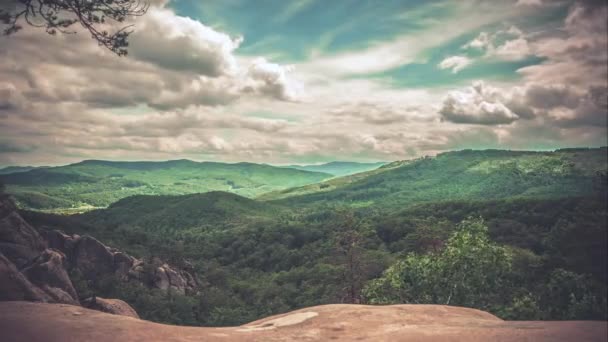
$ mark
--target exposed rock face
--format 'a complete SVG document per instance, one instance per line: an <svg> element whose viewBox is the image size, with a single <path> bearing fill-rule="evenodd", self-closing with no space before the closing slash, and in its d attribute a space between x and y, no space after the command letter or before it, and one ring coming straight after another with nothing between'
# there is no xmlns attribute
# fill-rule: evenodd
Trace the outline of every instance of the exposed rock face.
<svg viewBox="0 0 608 342"><path fill-rule="evenodd" d="M47 293L52 297L54 302L73 304L78 304L78 297L66 270L65 255L57 250L51 249L45 249L36 260L32 264L21 271L29 280Z"/></svg>
<svg viewBox="0 0 608 342"><path fill-rule="evenodd" d="M59 251L46 248L46 243L37 231L32 227L20 216L12 202L8 198L1 196L0 201L0 286L3 292L0 296L1 300L20 299L48 302L55 302L71 304L78 304L78 297L66 270L65 256Z"/></svg>
<svg viewBox="0 0 608 342"><path fill-rule="evenodd" d="M0 194L0 301L15 300L24 300L79 305L79 298L67 271L77 270L85 280L94 281L109 276L115 276L122 281L135 280L148 287L175 291L182 294L195 293L198 288L198 283L193 275L185 271L175 269L159 260L151 261L149 265L140 260L107 246L90 236L69 235L57 230L37 231L22 218L12 201L6 196ZM137 313L126 303L120 300L97 298L95 302L88 301L90 307L107 312L137 317Z"/></svg>
<svg viewBox="0 0 608 342"><path fill-rule="evenodd" d="M38 232L25 221L18 213L12 201L0 194L0 251L13 263L19 268L25 266L38 256L40 252L46 248L46 244Z"/></svg>
<svg viewBox="0 0 608 342"><path fill-rule="evenodd" d="M47 302L52 300L49 295L31 283L16 267L10 260L0 253L0 301L20 300L37 301Z"/></svg>
<svg viewBox="0 0 608 342"><path fill-rule="evenodd" d="M98 240L89 236L68 235L56 230L41 232L49 244L60 250L67 255L71 268L78 269L85 278L93 280L110 275L115 275L124 280L133 279L138 281L147 286L164 290L172 290L178 293L185 294L195 293L198 289L198 283L193 275L183 270L177 270L157 259L150 261L150 265L139 259L117 250L106 246Z"/></svg>
<svg viewBox="0 0 608 342"><path fill-rule="evenodd" d="M82 306L87 308L96 310L112 314L140 318L136 312L130 305L123 301L118 299L107 299L99 297L92 297L86 299L82 301Z"/></svg>
<svg viewBox="0 0 608 342"><path fill-rule="evenodd" d="M467 308L436 305L402 305L380 306L352 305L327 305L311 307L263 319L237 327L206 328L165 325L91 310L76 306L25 302L2 302L0 306L0 330L7 341L49 342L78 341L112 342L117 341L172 341L176 342L197 341L219 342L256 341L310 341L389 341L393 342L408 341L431 342L445 341L482 342L491 341L514 342L524 341L547 342L582 342L605 341L608 333L608 322L592 321L521 321L511 322L501 320L486 312Z"/></svg>

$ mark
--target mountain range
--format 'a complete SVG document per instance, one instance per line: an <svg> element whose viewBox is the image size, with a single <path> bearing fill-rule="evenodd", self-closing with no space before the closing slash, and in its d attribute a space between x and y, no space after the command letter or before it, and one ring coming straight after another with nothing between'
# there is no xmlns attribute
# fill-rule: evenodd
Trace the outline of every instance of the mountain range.
<svg viewBox="0 0 608 342"><path fill-rule="evenodd" d="M441 250L466 255L467 251L450 246L459 241L480 242L487 245L469 251L503 251L508 264L500 281L500 292L489 291L487 296L473 296L476 302L455 298L451 304L481 308L505 319L606 319L607 221L607 151L606 147L538 152L493 150L445 152L436 156L393 162L362 172L344 176L256 164L197 163L185 160L162 162L125 162L91 161L6 175L0 178L22 209L7 213L0 228L10 230L16 217L21 217L38 232L52 232L62 240L54 243L72 254L73 241L81 241L83 236L94 237L116 256L124 253L142 262L142 273L152 278L117 282L114 278L122 273L83 278L82 274L70 274L76 293L124 300L144 319L171 324L217 326L238 325L264 317L316 305L345 302L351 288L362 301L383 300L381 295L366 297L375 281L409 279L406 274L390 272L418 258L429 266L413 269L421 278L445 266L447 276L459 266L431 264ZM186 269L200 286L200 291L175 293L148 284L167 284L155 278L164 262L178 273ZM77 203L99 206L71 215L59 215L38 210ZM470 221L479 236L457 235ZM8 256L16 250L7 247L0 233L0 252ZM473 290L460 292L460 298L488 285L474 282ZM44 206L30 199L33 192L50 202ZM410 278L420 294L430 288ZM392 291L384 285L373 289Z"/></svg>

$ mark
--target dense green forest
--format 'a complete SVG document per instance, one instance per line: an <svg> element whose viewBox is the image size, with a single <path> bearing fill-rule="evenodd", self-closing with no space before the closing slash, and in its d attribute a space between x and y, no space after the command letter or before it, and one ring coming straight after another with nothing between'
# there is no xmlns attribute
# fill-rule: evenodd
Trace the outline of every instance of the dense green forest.
<svg viewBox="0 0 608 342"><path fill-rule="evenodd" d="M301 188L286 191L299 194L269 201L254 200L223 192L175 196L135 196L120 200L107 208L71 216L62 216L29 211L23 211L24 217L38 228L59 228L69 233L90 234L110 245L142 258L160 257L177 266L187 265L195 270L202 283L201 294L190 296L148 290L133 284L125 286L111 279L102 279L95 283L77 282L80 292L125 299L146 319L177 324L232 325L307 306L329 303L432 303L460 305L483 309L507 319L606 319L607 218L606 152L604 148L536 153L500 151L462 151L414 161L389 164L379 169L310 186L303 195Z"/></svg>
<svg viewBox="0 0 608 342"><path fill-rule="evenodd" d="M434 157L427 157L416 160L388 164L375 171L370 171L364 178L355 175L297 188L274 192L263 196L263 200L279 200L283 202L300 205L319 205L323 203L340 203L351 206L362 206L373 205L397 208L405 204L417 202L432 202L440 200L485 200L517 197L524 198L545 198L583 195L592 191L599 172L605 172L608 155L606 147L595 149L566 149L553 152L531 152L492 150L478 151L468 150L444 153Z"/></svg>
<svg viewBox="0 0 608 342"><path fill-rule="evenodd" d="M208 162L195 162L188 160L180 160L161 162L120 162L89 160L78 163L59 167L38 168L26 171L0 175L0 181L6 185L7 192L13 195L20 207L32 209L60 212L80 212L99 207L104 207L120 199L138 194L159 195L173 195L197 193L218 190L231 192L247 197L253 197L266 192L313 183L332 177L330 174L276 167L262 164L242 163L231 164Z"/></svg>

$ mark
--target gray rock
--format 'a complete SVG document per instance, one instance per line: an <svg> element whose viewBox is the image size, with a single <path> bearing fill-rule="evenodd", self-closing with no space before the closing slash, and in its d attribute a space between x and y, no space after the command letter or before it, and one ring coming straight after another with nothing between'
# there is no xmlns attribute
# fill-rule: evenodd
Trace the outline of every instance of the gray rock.
<svg viewBox="0 0 608 342"><path fill-rule="evenodd" d="M29 281L36 285L55 299L56 302L72 304L78 304L78 297L66 270L65 255L59 251L52 249L46 249L40 255L32 264L21 271L27 277Z"/></svg>
<svg viewBox="0 0 608 342"><path fill-rule="evenodd" d="M82 236L77 243L73 255L74 267L80 271L86 279L97 280L106 275L110 275L114 273L114 257L110 250L107 247L97 240L89 236Z"/></svg>
<svg viewBox="0 0 608 342"><path fill-rule="evenodd" d="M30 301L53 302L52 298L46 293L30 282L15 266L12 262L1 253L0 254L0 301L26 300Z"/></svg>

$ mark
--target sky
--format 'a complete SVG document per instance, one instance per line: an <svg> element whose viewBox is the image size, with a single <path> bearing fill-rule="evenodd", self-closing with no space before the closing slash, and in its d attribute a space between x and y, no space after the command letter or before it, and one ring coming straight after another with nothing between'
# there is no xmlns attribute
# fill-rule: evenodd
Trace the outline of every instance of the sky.
<svg viewBox="0 0 608 342"><path fill-rule="evenodd" d="M608 8L605 1L531 0L463 0L459 1L367 0L204 0L151 0L147 15L130 21L134 26L127 57L118 57L96 45L86 33L50 36L42 30L28 26L14 35L0 37L0 165L59 165L87 159L130 160L157 160L182 159L281 164L325 162L335 160L370 161L394 161L468 148L479 149L548 150L566 147L607 146L608 42L607 28Z"/></svg>

